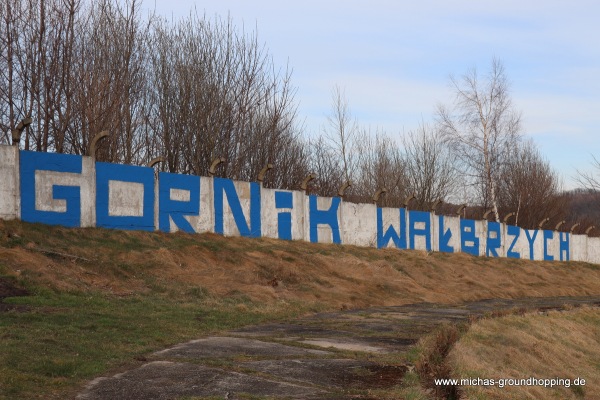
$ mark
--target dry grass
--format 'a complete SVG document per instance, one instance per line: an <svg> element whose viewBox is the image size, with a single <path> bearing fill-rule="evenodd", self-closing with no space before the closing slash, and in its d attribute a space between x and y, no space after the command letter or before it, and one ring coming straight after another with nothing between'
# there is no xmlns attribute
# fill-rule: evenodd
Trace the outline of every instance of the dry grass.
<svg viewBox="0 0 600 400"><path fill-rule="evenodd" d="M0 221L0 261L8 274L36 281L59 290L97 290L118 295L154 292L178 282L182 291L194 290L219 296L245 296L252 300L264 302L297 301L324 304L331 308L355 308L379 305L397 305L422 301L442 303L455 303L486 298L514 298L532 296L600 295L600 266L583 263L538 262L474 257L464 254L427 253L418 251L379 250L349 246L321 245L265 239L227 238L212 234L195 235L116 231L97 229L73 229ZM40 251L48 250L77 257L65 257Z"/></svg>
<svg viewBox="0 0 600 400"><path fill-rule="evenodd" d="M468 255L386 250L261 239L227 238L212 234L192 235L118 231L98 229L74 229L0 220L0 276L31 290L32 296L17 303L31 311L0 314L4 331L0 335L3 343L0 386L10 383L7 398L51 398L50 391L60 398L83 380L126 362L134 356L206 333L267 320L280 320L308 312L421 302L456 303L487 298L512 298L536 296L600 295L600 266L582 263L555 263L472 257ZM419 378L415 370L407 375L399 398L423 399L429 396L419 385ZM432 352L424 361L432 375L446 366L436 363L437 354L444 354L455 337L436 338L441 350ZM578 357L589 345L585 341L573 357ZM561 362L574 366L578 361L567 358ZM588 396L596 388L590 384L585 389ZM595 343L600 342L596 323ZM30 393L20 397L9 393ZM101 355L93 353L99 348L103 350ZM40 363L40 353L47 362ZM514 353L504 359L507 364Z"/></svg>
<svg viewBox="0 0 600 400"><path fill-rule="evenodd" d="M462 387L463 398L472 399L600 399L600 309L584 307L568 311L553 311L545 313L507 316L479 321L458 341L448 357L448 361L453 368L455 378L473 378L492 379L509 378L526 379L530 377L570 379L570 387L562 387L546 388L538 386L526 387ZM586 382L585 386L574 386L575 378L584 378Z"/></svg>

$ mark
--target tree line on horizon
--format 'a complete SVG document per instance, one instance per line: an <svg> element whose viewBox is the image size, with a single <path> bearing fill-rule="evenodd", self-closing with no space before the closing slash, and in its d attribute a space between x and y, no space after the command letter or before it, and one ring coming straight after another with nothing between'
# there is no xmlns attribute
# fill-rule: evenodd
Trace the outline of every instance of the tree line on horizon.
<svg viewBox="0 0 600 400"><path fill-rule="evenodd" d="M347 201L372 202L374 193L385 187L386 193L377 201L381 206L402 207L407 201L410 209L428 210L440 199L439 213L454 213L457 204L468 204L463 216L501 221L510 213L515 213L508 222L532 230L545 220L544 228L551 229L564 220L561 231L580 221L579 233L594 221L584 215L569 212L573 196L565 194L558 176L533 141L524 139L519 112L511 104L509 80L500 60L492 60L490 69L483 74L474 69L451 81L455 98L437 107L436 118L401 136L361 126L352 114L342 87L333 87L331 113L319 132L306 132L299 121L291 68L275 66L266 47L259 42L256 33L238 29L229 18L210 18L192 11L188 17L174 22L153 14L144 16L140 1L97 0L5 0L0 6L0 144L11 144L11 132L24 117L32 117L32 124L22 133L21 149L85 155L94 136L105 130L111 134L98 148L96 155L98 161L143 165L160 156L165 158L158 168L163 171L206 176L214 159L225 158L215 174L232 179L254 181L265 165L272 163L276 169L265 176L264 186L296 190L309 174L317 175L309 184L310 193L334 197L346 182L352 183L343 196Z"/></svg>

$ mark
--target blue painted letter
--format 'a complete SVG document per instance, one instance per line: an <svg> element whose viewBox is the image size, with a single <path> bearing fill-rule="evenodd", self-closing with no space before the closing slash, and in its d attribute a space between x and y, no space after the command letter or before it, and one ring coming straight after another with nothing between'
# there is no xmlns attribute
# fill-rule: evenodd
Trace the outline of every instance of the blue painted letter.
<svg viewBox="0 0 600 400"><path fill-rule="evenodd" d="M570 234L567 232L560 232L560 260L563 261L569 261L570 259Z"/></svg>
<svg viewBox="0 0 600 400"><path fill-rule="evenodd" d="M470 254L477 256L479 255L479 239L476 235L475 220L466 220L460 219L461 235L461 251ZM468 244L467 242L471 242L473 244Z"/></svg>
<svg viewBox="0 0 600 400"><path fill-rule="evenodd" d="M82 174L82 157L73 155L20 151L20 160L21 220L29 222L36 222L54 225L61 225L71 227L81 227L81 195L79 186L68 186L54 185L52 189L52 198L56 200L66 200L66 212L36 210L36 191L35 172L40 170Z"/></svg>
<svg viewBox="0 0 600 400"><path fill-rule="evenodd" d="M554 236L553 231L545 230L543 232L543 242L544 252L543 256L545 261L553 261L555 257L549 254L548 253L548 240L552 240Z"/></svg>
<svg viewBox="0 0 600 400"><path fill-rule="evenodd" d="M490 254L495 257L499 257L497 250L501 248L502 244L501 231L501 227L500 223L496 222L488 222L488 230L486 244L486 256L489 258Z"/></svg>
<svg viewBox="0 0 600 400"><path fill-rule="evenodd" d="M427 251L431 251L431 221L430 216L432 215L428 212L419 211L415 211L411 210L409 213L409 241L411 249L415 249L415 236L422 236L425 238L426 248ZM423 224L423 228L417 228L416 225L418 223Z"/></svg>
<svg viewBox="0 0 600 400"><path fill-rule="evenodd" d="M97 221L96 226L100 227L121 229L128 230L139 230L154 231L154 172L152 168L136 166L115 164L96 162L96 215ZM110 206L110 194L109 185L110 181L143 184L142 215L138 216L111 215Z"/></svg>
<svg viewBox="0 0 600 400"><path fill-rule="evenodd" d="M452 233L450 229L444 230L444 216L440 215L438 216L439 226L439 251L451 253L455 252L454 251L454 247L449 245L449 242L452 236Z"/></svg>
<svg viewBox="0 0 600 400"><path fill-rule="evenodd" d="M518 252L513 251L514 248L519 238L521 232L521 228L516 226L511 225L507 225L507 236L514 236L514 238L509 247L507 251L507 257L509 258L513 258L520 259L520 253Z"/></svg>
<svg viewBox="0 0 600 400"><path fill-rule="evenodd" d="M400 234L397 233L393 225L390 225L384 234L383 221L383 211L381 208L377 208L377 247L382 248L386 247L391 239L396 247L400 249L407 249L406 230L406 211L403 207L399 209L399 226Z"/></svg>
<svg viewBox="0 0 600 400"><path fill-rule="evenodd" d="M530 235L531 230L524 230L526 234L528 240L530 252L530 260L534 260L534 243L538 234L538 230L533 231L533 236Z"/></svg>
<svg viewBox="0 0 600 400"><path fill-rule="evenodd" d="M333 244L334 243L341 244L340 232L339 229L338 216L337 214L341 199L337 197L332 198L330 210L318 210L317 205L317 196L313 195L309 195L309 210L310 232L310 240L313 244L318 242L318 225L323 224L331 226Z"/></svg>
<svg viewBox="0 0 600 400"><path fill-rule="evenodd" d="M160 172L159 175L159 229L165 232L171 232L170 221L171 219L178 228L188 233L195 233L195 231L185 216L198 216L200 211L200 205L199 201L200 195L200 178L192 175L184 175ZM189 192L189 201L171 199L171 189L175 189Z"/></svg>
<svg viewBox="0 0 600 400"><path fill-rule="evenodd" d="M219 234L224 234L224 219L223 194L225 194L237 227L241 236L252 237L261 237L261 207L260 184L254 182L250 183L250 227L249 227L243 212L239 198L234 185L234 182L228 179L220 178L214 178L214 198L215 220L215 232Z"/></svg>
<svg viewBox="0 0 600 400"><path fill-rule="evenodd" d="M290 211L286 211L284 212L278 212L278 238L286 240L292 240L292 216ZM279 209L293 209L293 194L290 192L281 192L277 191L279 192L275 192L275 207Z"/></svg>

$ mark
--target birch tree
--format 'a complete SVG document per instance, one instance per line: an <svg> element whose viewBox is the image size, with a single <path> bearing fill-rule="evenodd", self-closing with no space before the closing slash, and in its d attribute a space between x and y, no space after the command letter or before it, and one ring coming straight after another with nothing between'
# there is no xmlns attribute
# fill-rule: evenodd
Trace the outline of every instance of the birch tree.
<svg viewBox="0 0 600 400"><path fill-rule="evenodd" d="M492 207L496 221L500 221L498 199L498 185L502 166L511 150L520 139L520 114L514 110L509 91L509 84L503 64L498 59L493 59L490 70L486 76L480 76L475 68L458 79L451 77L451 86L456 97L450 106L438 105L438 116L443 140L448 143L462 163L463 173L469 176L480 192L482 199L481 205L486 208Z"/></svg>

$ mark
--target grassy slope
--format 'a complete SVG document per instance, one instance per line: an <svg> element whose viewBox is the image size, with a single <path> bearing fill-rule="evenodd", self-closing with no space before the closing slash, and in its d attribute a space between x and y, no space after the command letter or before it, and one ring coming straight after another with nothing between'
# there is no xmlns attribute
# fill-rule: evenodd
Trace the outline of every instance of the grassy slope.
<svg viewBox="0 0 600 400"><path fill-rule="evenodd" d="M569 379L569 387L558 385L554 387L532 386L512 386L483 388L479 386L463 387L463 398L487 400L498 399L600 399L600 309L581 308L570 311L555 311L546 313L529 315L514 315L481 321L471 326L469 330L456 344L449 356L449 361L454 371L453 375L457 378L475 378L490 379L511 378L526 379L533 377L540 379ZM574 382L578 377L586 380L585 385L576 386Z"/></svg>
<svg viewBox="0 0 600 400"><path fill-rule="evenodd" d="M29 290L32 296L6 299L11 303L26 306L20 310L0 313L0 398L64 398L65 393L73 393L82 382L109 369L118 369L142 362L147 352L220 330L262 321L286 318L313 311L399 304L423 301L452 303L485 298L600 294L600 266L580 263L549 263L472 257L468 255L368 249L349 246L321 245L263 239L227 238L209 234L197 235L113 231L98 229L73 229L0 221L0 275Z"/></svg>

